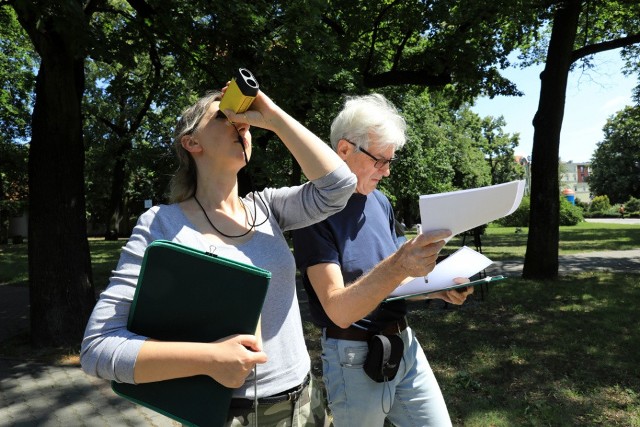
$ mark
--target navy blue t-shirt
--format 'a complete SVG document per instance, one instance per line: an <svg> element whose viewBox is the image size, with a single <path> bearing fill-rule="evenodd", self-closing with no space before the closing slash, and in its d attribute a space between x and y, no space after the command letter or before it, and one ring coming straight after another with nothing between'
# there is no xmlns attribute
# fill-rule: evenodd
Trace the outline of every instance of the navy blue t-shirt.
<svg viewBox="0 0 640 427"><path fill-rule="evenodd" d="M315 324L321 327L335 326L325 312L306 274L306 269L311 266L324 263L334 263L340 266L345 286L371 270L381 261L397 250L397 238L395 232L393 211L390 202L381 192L375 190L368 195L354 194L350 199L344 209L321 222L292 232L295 259L302 276L303 282L309 298L310 313ZM356 322L353 326L373 332L378 332L390 323L401 319L406 314L407 308L404 299L391 302L383 302L364 318Z"/></svg>

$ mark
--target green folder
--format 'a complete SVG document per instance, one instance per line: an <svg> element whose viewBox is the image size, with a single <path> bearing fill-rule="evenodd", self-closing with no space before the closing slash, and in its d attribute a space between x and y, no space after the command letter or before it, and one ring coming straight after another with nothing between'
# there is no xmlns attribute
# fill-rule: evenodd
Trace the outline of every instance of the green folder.
<svg viewBox="0 0 640 427"><path fill-rule="evenodd" d="M170 241L156 240L147 247L128 320L128 329L132 332L160 340L173 341L210 342L234 334L255 334L271 275L269 271L191 248ZM232 395L232 389L224 387L207 375L190 377L136 385L112 382L112 389L119 395L189 426L221 426L225 423Z"/></svg>

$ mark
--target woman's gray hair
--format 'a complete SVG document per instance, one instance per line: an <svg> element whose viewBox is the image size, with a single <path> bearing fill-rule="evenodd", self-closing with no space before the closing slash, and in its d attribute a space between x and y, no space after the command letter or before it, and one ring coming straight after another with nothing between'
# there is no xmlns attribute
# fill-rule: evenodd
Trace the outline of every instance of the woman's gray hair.
<svg viewBox="0 0 640 427"><path fill-rule="evenodd" d="M197 168L192 156L181 144L181 140L183 136L192 134L196 130L199 123L202 118L206 113L212 103L221 99L222 95L220 91L211 91L196 101L196 103L185 109L178 120L174 133L173 145L178 161L178 167L170 183L170 190L169 199L170 203L178 203L188 199L194 195L197 187Z"/></svg>
<svg viewBox="0 0 640 427"><path fill-rule="evenodd" d="M372 137L376 140L375 142L384 148L392 146L397 150L401 149L406 141L406 122L393 104L380 94L348 97L343 108L334 120L331 126L330 142L336 151L339 140L346 139L357 145L367 149Z"/></svg>

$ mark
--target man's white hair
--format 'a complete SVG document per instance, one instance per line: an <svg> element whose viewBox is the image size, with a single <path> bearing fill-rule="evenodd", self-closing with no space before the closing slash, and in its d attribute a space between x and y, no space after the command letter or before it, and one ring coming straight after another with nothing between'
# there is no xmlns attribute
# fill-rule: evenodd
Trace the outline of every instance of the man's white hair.
<svg viewBox="0 0 640 427"><path fill-rule="evenodd" d="M345 139L366 149L372 139L384 149L391 145L397 150L402 148L406 141L406 123L404 119L399 113L395 106L382 95L378 94L348 97L343 108L333 121L331 127L330 141L335 151L340 139Z"/></svg>

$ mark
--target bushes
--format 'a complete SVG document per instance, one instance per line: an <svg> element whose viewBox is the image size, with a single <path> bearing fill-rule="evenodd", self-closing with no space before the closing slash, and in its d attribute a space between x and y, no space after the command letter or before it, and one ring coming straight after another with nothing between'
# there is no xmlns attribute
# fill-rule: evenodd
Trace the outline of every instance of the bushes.
<svg viewBox="0 0 640 427"><path fill-rule="evenodd" d="M530 200L529 196L524 196L520 205L511 215L501 218L495 222L501 225L507 227L528 227L529 223L530 204Z"/></svg>
<svg viewBox="0 0 640 427"><path fill-rule="evenodd" d="M559 221L559 225L564 226L571 226L576 225L580 222L584 221L583 212L582 208L571 203L565 198L561 196L560 204Z"/></svg>
<svg viewBox="0 0 640 427"><path fill-rule="evenodd" d="M611 206L610 201L607 195L603 195L601 196L597 196L592 199L591 204L588 211L589 217L593 217L604 216L607 212L611 210Z"/></svg>
<svg viewBox="0 0 640 427"><path fill-rule="evenodd" d="M585 217L594 218L620 218L619 205L612 206L609 201L609 197L605 196L598 196L593 199L590 206L585 212ZM625 209L625 216L632 217L640 217L640 200L631 196L628 201L624 203Z"/></svg>
<svg viewBox="0 0 640 427"><path fill-rule="evenodd" d="M515 212L508 216L495 221L499 225L507 227L529 227L530 204L530 200L529 196L524 196L521 203ZM583 212L581 208L570 203L565 197L561 197L560 201L559 224L569 226L578 224L580 222L584 221Z"/></svg>
<svg viewBox="0 0 640 427"><path fill-rule="evenodd" d="M636 199L632 195L629 200L625 203L625 208L626 212L631 213L639 213L640 211L640 199Z"/></svg>

